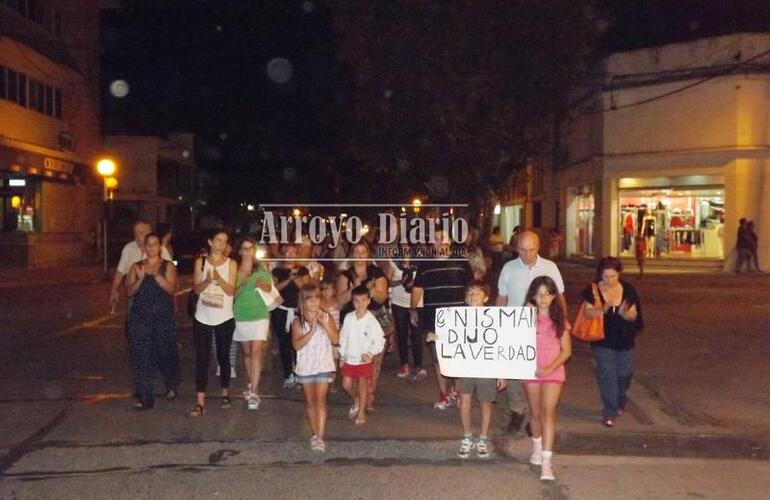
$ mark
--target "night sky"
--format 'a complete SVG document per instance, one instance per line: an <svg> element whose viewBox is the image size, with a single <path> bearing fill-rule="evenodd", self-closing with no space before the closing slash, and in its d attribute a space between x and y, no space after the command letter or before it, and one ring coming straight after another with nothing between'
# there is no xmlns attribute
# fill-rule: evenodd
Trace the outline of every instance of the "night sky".
<svg viewBox="0 0 770 500"><path fill-rule="evenodd" d="M124 10L104 13L102 21L102 58L103 120L105 133L158 134L174 130L190 130L198 136L197 162L217 175L237 192L248 179L249 189L265 192L265 201L301 197L274 187L285 184L286 176L309 174L321 176L341 160L337 155L339 138L347 122L349 73L337 59L337 41L331 13L322 0L275 0L223 1L206 0L124 1ZM765 0L726 1L722 0L598 0L595 16L604 33L596 54L743 30L770 31L770 11ZM125 98L115 98L107 90L111 81L123 78L130 86L130 93ZM289 76L282 61L274 61L270 78L266 67L279 57L290 62L293 72ZM327 170L316 170L321 163Z"/></svg>

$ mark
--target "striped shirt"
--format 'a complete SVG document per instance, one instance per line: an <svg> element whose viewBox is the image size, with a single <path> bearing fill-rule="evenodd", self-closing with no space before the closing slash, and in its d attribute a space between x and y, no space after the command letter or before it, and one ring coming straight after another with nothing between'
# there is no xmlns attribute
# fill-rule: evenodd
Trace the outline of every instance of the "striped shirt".
<svg viewBox="0 0 770 500"><path fill-rule="evenodd" d="M465 305L465 297L464 290L466 286L472 279L472 274L468 261L460 261L437 259L438 260L420 262L413 286L424 289L423 302L425 307L444 307Z"/></svg>

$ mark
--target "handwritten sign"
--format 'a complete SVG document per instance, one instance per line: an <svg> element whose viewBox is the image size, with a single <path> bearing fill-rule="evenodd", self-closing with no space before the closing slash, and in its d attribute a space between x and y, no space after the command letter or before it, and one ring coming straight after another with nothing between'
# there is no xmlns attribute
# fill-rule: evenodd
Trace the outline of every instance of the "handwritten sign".
<svg viewBox="0 0 770 500"><path fill-rule="evenodd" d="M436 345L441 374L448 377L494 378L509 379L534 379L536 367L536 325L537 309L532 307L451 307L438 309L436 313L435 330L437 338Z"/></svg>

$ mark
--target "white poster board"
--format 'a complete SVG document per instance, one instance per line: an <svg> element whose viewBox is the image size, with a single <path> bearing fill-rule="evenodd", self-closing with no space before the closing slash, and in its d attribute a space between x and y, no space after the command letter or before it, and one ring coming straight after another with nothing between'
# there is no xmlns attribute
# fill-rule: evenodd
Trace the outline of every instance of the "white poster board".
<svg viewBox="0 0 770 500"><path fill-rule="evenodd" d="M536 327L537 309L533 307L450 307L437 309L435 324L437 354L442 375L450 377L517 379L534 379L536 368Z"/></svg>

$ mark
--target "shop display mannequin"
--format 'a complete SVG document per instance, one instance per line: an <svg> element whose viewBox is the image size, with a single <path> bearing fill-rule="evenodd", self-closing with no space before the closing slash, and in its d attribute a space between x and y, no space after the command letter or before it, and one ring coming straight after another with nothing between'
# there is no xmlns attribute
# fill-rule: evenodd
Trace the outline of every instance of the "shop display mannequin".
<svg viewBox="0 0 770 500"><path fill-rule="evenodd" d="M654 257L656 240L655 231L656 218L648 208L642 222L642 235L646 241L647 257Z"/></svg>

